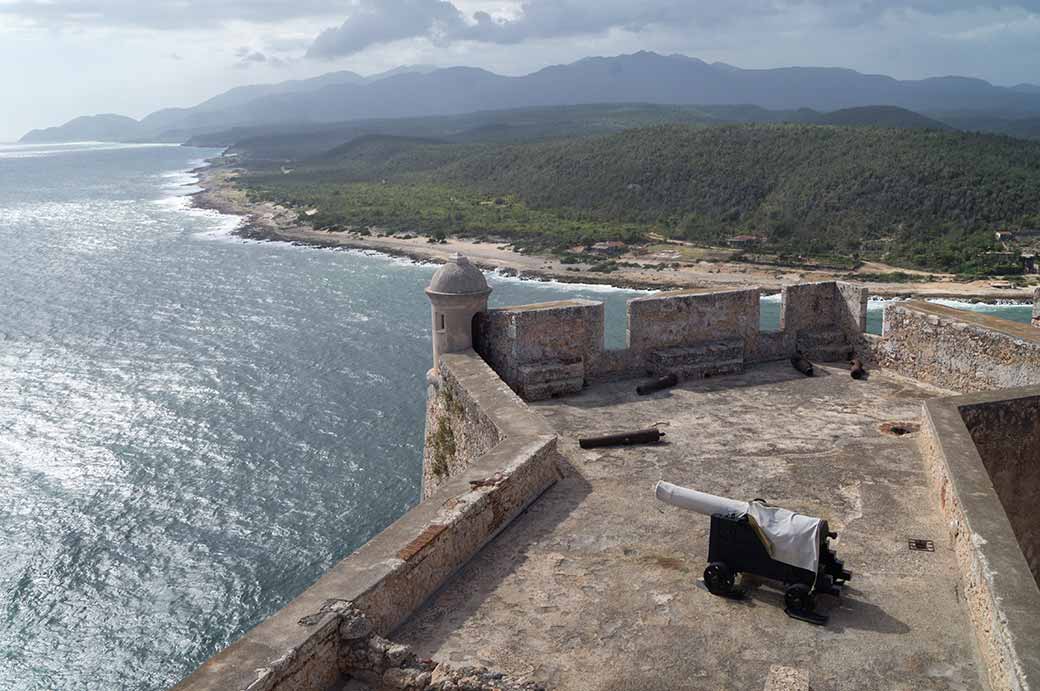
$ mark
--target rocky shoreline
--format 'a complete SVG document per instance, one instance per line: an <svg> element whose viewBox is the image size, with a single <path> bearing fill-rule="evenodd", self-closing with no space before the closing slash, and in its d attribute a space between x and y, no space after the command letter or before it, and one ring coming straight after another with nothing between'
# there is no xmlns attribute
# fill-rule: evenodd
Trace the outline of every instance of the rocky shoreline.
<svg viewBox="0 0 1040 691"><path fill-rule="evenodd" d="M778 291L786 284L840 279L847 280L846 274L791 268L720 264L684 266L681 270L662 271L648 268L622 268L608 274L565 267L552 257L522 254L494 244L453 238L443 243L429 243L422 237L383 235L362 236L348 231L317 230L301 220L296 212L270 202L252 201L234 182L238 170L214 161L190 172L199 176L198 186L203 189L192 196L194 206L244 218L234 234L245 239L284 242L301 245L371 251L424 263L443 263L455 252L463 252L480 268L526 279L568 283L595 284L635 290L720 289L760 286L764 289ZM926 283L867 283L873 296L887 298L940 298L989 303L999 301L1031 303L1033 288L1011 289L994 289L976 282L935 281Z"/></svg>

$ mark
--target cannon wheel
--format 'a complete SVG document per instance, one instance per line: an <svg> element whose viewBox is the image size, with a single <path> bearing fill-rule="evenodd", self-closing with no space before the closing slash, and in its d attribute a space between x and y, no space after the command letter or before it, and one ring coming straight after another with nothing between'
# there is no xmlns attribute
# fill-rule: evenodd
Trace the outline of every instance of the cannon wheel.
<svg viewBox="0 0 1040 691"><path fill-rule="evenodd" d="M704 581L707 588L712 594L720 596L726 596L732 593L735 577L731 569L723 562L713 562L708 564L704 572Z"/></svg>
<svg viewBox="0 0 1040 691"><path fill-rule="evenodd" d="M795 583L786 587L784 597L787 609L797 612L812 612L815 608L815 599L809 586L801 583Z"/></svg>

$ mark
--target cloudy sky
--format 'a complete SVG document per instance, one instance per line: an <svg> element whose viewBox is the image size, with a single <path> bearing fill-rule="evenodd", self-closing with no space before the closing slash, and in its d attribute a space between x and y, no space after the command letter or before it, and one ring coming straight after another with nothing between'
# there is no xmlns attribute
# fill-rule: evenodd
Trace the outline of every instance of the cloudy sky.
<svg viewBox="0 0 1040 691"><path fill-rule="evenodd" d="M1040 0L610 0L169 0L0 0L0 141L14 140L30 128L60 124L76 115L112 112L138 117L165 106L189 106L233 86L305 77L343 68L369 75L401 64L474 65L505 74L519 74L592 55L611 55L643 49L684 54L745 67L804 65L839 66L904 78L957 74L984 78L999 84L1040 83Z"/></svg>

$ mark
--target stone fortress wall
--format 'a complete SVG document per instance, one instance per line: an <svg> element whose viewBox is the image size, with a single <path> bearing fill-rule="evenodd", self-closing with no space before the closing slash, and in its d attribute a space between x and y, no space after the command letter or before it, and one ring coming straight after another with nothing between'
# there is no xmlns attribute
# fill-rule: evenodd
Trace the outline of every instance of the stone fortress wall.
<svg viewBox="0 0 1040 691"><path fill-rule="evenodd" d="M888 305L883 336L865 334L867 289L833 281L784 288L780 330L773 332L759 330L759 290L683 291L642 297L629 301L627 347L615 351L604 348L604 307L596 301L574 300L488 310L486 282L464 258L458 257L437 272L427 292L432 304L434 367L429 373L422 501L285 607L196 670L175 691L332 689L348 674L390 689L521 688L520 684L480 670L465 671L468 686L452 685L460 676L446 665L420 663L386 638L461 567L560 476L560 461L554 429L523 401L575 393L590 382L676 372L688 380L740 371L748 364L789 358L799 351L818 361L842 362L853 356L957 393L1040 383L1040 330L1011 328L1000 320L914 301ZM933 451L937 493L950 518L964 585L994 688L1040 688L1040 653L1024 645L1040 621L1040 589L996 575L995 568L1029 570L970 435L967 444L976 455L957 460L948 441L965 424L959 413L947 420L951 399L935 399L924 443ZM1027 453L1015 463L1035 470L1038 460ZM999 510L999 521L980 512Z"/></svg>
<svg viewBox="0 0 1040 691"><path fill-rule="evenodd" d="M588 300L573 300L488 310L477 315L474 330L474 347L511 388L530 401L579 391L587 382L676 372L689 379L741 371L745 364L787 358L800 351L812 358L828 361L848 360L865 329L868 292L865 288L835 281L785 287L782 294L781 325L778 332L761 332L759 326L761 291L757 288L720 291L692 290L664 293L629 300L627 311L627 343L624 349L610 350L604 347L604 304Z"/></svg>
<svg viewBox="0 0 1040 691"><path fill-rule="evenodd" d="M1040 382L1040 330L994 317L923 302L913 301L889 305L885 311L883 337L872 341L874 358L880 365L920 381L958 392L975 392L1018 387Z"/></svg>
<svg viewBox="0 0 1040 691"><path fill-rule="evenodd" d="M932 399L923 403L924 427L918 440L931 471L935 496L947 521L950 546L956 554L961 579L960 586L986 667L991 689L1040 689L1040 599L1038 557L1040 546L1040 526L1035 509L1040 473L1038 402L1040 398L1040 385L1023 388Z"/></svg>

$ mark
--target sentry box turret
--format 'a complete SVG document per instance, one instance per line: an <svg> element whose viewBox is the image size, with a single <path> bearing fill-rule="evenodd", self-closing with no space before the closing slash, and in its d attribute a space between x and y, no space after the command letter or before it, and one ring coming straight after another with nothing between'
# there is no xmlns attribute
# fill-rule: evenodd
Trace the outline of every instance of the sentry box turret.
<svg viewBox="0 0 1040 691"><path fill-rule="evenodd" d="M830 532L826 521L768 505L763 501L742 502L692 490L665 482L658 482L654 491L659 500L674 506L709 516L711 520L707 566L704 572L704 583L710 593L720 596L733 597L741 595L734 587L735 577L742 572L784 583L785 612L791 617L819 625L827 623L827 616L815 613L815 597L819 594L840 596L840 586L852 577L829 545L829 540L837 537L837 533Z"/></svg>

